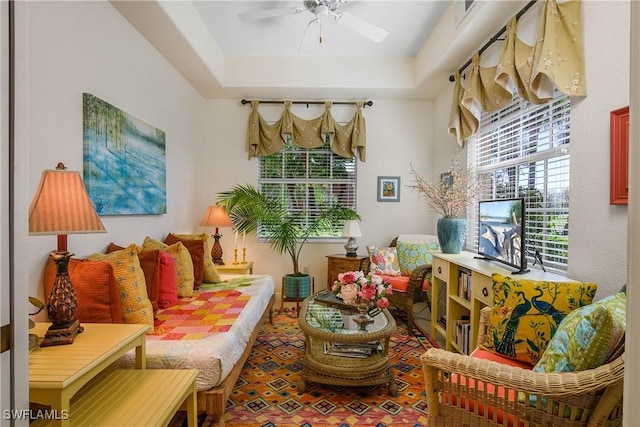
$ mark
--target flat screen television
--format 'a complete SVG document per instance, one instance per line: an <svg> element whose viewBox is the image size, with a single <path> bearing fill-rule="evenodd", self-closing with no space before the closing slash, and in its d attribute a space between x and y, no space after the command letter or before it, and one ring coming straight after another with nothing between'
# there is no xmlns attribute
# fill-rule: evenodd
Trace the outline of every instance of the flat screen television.
<svg viewBox="0 0 640 427"><path fill-rule="evenodd" d="M525 238L525 207L524 198L488 200L479 202L478 253L481 259L494 260L516 269L512 274L519 274L527 272L526 250L524 246Z"/></svg>

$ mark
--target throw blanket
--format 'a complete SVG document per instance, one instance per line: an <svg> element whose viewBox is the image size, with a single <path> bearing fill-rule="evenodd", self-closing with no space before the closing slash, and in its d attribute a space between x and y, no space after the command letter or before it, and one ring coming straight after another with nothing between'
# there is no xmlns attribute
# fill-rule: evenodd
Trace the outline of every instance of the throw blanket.
<svg viewBox="0 0 640 427"><path fill-rule="evenodd" d="M158 312L154 323L155 329L154 335L147 335L147 340L200 340L229 330L248 302L251 296L232 289L223 289L225 290L201 292L192 298L183 298L175 305Z"/></svg>

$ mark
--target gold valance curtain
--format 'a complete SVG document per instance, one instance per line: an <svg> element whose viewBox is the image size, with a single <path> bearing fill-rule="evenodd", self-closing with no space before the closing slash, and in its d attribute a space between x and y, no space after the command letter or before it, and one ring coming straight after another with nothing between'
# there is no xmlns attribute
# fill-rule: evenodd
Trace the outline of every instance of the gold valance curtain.
<svg viewBox="0 0 640 427"><path fill-rule="evenodd" d="M259 101L251 101L251 111L248 126L248 144L249 160L253 157L271 155L283 149L288 137L295 146L308 149L321 147L328 138L331 149L334 153L343 157L353 158L357 156L363 163L366 158L366 139L365 120L362 114L363 102L356 102L356 112L353 118L345 125L338 124L331 113L332 102L327 101L324 105L325 109L323 115L310 120L305 120L298 117L291 112L292 101L285 101L283 114L274 124L269 124L258 111Z"/></svg>
<svg viewBox="0 0 640 427"><path fill-rule="evenodd" d="M583 44L583 36L580 0L570 0L560 3L555 0L544 0L540 13L536 42L532 47L519 39L517 34L518 22L515 17L510 20L506 27L507 34L501 49L498 63L494 66L488 67L480 66L480 54L474 55L466 83L467 87L463 88L459 73L454 74L455 84L449 122L449 133L456 137L457 142L461 147L466 139L477 131L482 112L496 111L509 103L516 94L534 104L542 104L552 99L555 87L562 93L574 96L586 96L586 83Z"/></svg>

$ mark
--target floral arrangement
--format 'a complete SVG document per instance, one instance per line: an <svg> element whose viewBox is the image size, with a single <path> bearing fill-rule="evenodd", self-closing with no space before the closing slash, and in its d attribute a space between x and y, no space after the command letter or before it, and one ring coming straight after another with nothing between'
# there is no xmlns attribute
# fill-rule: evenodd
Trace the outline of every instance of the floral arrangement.
<svg viewBox="0 0 640 427"><path fill-rule="evenodd" d="M389 306L389 302L386 296L392 293L391 284L378 275L371 273L365 274L361 271L350 271L338 274L338 280L334 282L332 290L338 298L342 299L345 304L354 305L365 303L369 306L373 306L375 304L378 308L383 309Z"/></svg>
<svg viewBox="0 0 640 427"><path fill-rule="evenodd" d="M435 183L429 182L411 167L411 170L415 180L415 184L408 186L411 189L417 191L420 197L425 199L430 207L433 211L440 214L445 218L457 218L463 213L467 206L475 200L480 193L481 188L470 168L463 169L459 166L460 154L458 151L452 158L452 165L448 172L448 179Z"/></svg>

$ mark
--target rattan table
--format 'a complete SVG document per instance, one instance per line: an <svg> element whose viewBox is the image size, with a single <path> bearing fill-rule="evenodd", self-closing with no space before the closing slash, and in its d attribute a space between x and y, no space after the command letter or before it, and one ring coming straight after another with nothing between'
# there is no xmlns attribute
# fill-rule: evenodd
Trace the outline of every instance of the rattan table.
<svg viewBox="0 0 640 427"><path fill-rule="evenodd" d="M389 393L394 396L398 396L398 389L390 363L389 350L390 337L396 326L395 321L386 308L374 317L374 322L367 326L367 332L359 331L348 315L335 308L316 302L314 294L304 300L301 306L298 323L305 336L305 349L304 366L302 372L302 382L299 386L300 392L304 392L308 382L345 386L368 386L388 383ZM377 342L377 348L372 349L371 354L358 357L337 354L329 349L335 346L343 350L352 344L356 347Z"/></svg>

